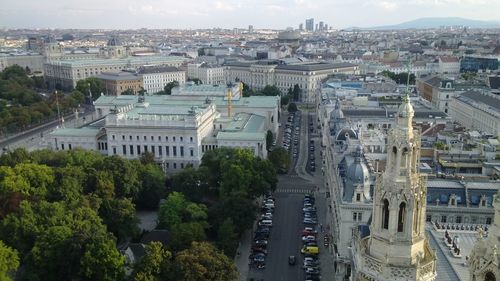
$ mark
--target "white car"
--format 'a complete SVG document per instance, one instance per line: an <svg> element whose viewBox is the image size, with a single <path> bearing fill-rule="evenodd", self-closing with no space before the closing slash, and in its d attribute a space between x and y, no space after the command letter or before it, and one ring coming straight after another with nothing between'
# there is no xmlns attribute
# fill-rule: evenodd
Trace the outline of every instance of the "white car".
<svg viewBox="0 0 500 281"><path fill-rule="evenodd" d="M309 235L307 236L303 236L302 239L303 242L309 242L316 241L316 237L314 236Z"/></svg>

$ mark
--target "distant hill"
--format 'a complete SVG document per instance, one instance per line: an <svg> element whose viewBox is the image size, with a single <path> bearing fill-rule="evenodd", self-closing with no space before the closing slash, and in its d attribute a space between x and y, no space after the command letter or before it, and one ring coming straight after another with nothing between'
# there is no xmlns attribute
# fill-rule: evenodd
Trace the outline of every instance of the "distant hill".
<svg viewBox="0 0 500 281"><path fill-rule="evenodd" d="M442 26L463 26L471 28L500 28L500 21L485 21L468 19L456 17L438 17L434 18L428 17L430 18L421 18L413 20L394 25L383 26L367 28L357 28L355 29L368 30L383 30L406 29L417 29L438 28Z"/></svg>

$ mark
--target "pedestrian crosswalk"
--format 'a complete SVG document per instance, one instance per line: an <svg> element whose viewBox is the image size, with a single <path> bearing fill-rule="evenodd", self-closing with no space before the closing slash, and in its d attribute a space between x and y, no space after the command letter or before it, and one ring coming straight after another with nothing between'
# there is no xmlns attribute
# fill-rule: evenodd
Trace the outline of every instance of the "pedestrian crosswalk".
<svg viewBox="0 0 500 281"><path fill-rule="evenodd" d="M298 193L302 194L313 193L315 190L312 188L306 188L308 189L300 188L287 188L283 189L277 189L276 188L275 193Z"/></svg>

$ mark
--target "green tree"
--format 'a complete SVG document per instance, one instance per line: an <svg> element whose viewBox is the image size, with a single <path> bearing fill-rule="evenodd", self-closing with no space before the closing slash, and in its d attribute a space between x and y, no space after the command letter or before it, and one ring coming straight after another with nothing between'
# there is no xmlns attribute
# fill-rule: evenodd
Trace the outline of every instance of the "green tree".
<svg viewBox="0 0 500 281"><path fill-rule="evenodd" d="M148 90L145 90L142 86L141 89L137 92L139 96L143 96L146 95L147 91Z"/></svg>
<svg viewBox="0 0 500 281"><path fill-rule="evenodd" d="M255 95L255 93L247 84L242 82L243 84L243 97L247 97Z"/></svg>
<svg viewBox="0 0 500 281"><path fill-rule="evenodd" d="M104 158L102 162L98 163L97 164L96 170L108 171L112 176L113 181L115 185L115 192L116 196L121 197L125 197L135 199L139 191L140 185L137 169L132 165L132 162L117 155L114 155L109 157Z"/></svg>
<svg viewBox="0 0 500 281"><path fill-rule="evenodd" d="M171 235L169 245L174 251L178 251L186 249L190 246L193 241L205 241L207 238L205 231L207 225L201 222L185 222L177 225L171 229Z"/></svg>
<svg viewBox="0 0 500 281"><path fill-rule="evenodd" d="M282 106L284 106L288 104L290 99L290 96L288 95L284 95L286 96L282 96L280 100L281 107Z"/></svg>
<svg viewBox="0 0 500 281"><path fill-rule="evenodd" d="M269 161L273 164L274 168L278 171L288 170L290 163L291 162L289 153L284 149L284 148L281 147L274 149L268 154L268 157Z"/></svg>
<svg viewBox="0 0 500 281"><path fill-rule="evenodd" d="M119 242L124 241L128 238L136 236L139 232L138 224L139 220L136 215L135 208L133 204L130 199L125 198L123 199L113 199L103 200L103 201L99 209L99 214L107 228L108 231L112 232Z"/></svg>
<svg viewBox="0 0 500 281"><path fill-rule="evenodd" d="M156 163L155 156L152 152L146 151L145 151L141 154L140 158L140 162L144 165L151 164L155 165Z"/></svg>
<svg viewBox="0 0 500 281"><path fill-rule="evenodd" d="M172 191L182 192L189 200L197 202L201 202L205 197L209 195L209 185L207 179L209 173L207 167L200 167L199 169L195 169L191 167L189 167L176 174L172 176Z"/></svg>
<svg viewBox="0 0 500 281"><path fill-rule="evenodd" d="M11 281L12 274L16 271L19 266L19 259L17 251L7 246L0 239L0 280L5 281Z"/></svg>
<svg viewBox="0 0 500 281"><path fill-rule="evenodd" d="M74 90L65 98L66 100L69 108L75 108L84 103L85 99L85 95L81 92L77 90Z"/></svg>
<svg viewBox="0 0 500 281"><path fill-rule="evenodd" d="M180 252L176 255L175 262L175 267L178 272L178 278L185 281L204 281L208 280L227 281L232 281L237 279L238 275L234 262L217 249L211 244L203 242L193 242L190 248Z"/></svg>
<svg viewBox="0 0 500 281"><path fill-rule="evenodd" d="M97 78L93 77L91 77L78 81L76 86L75 89L87 96L89 96L89 89L92 95L92 98L94 101L99 97L101 93L106 93L106 90L105 85L103 81Z"/></svg>
<svg viewBox="0 0 500 281"><path fill-rule="evenodd" d="M32 79L28 77L27 73L25 69L16 64L15 65L9 66L5 68L1 73L0 71L0 78L3 80L12 80L16 82L20 85L29 88L33 87L34 83Z"/></svg>
<svg viewBox="0 0 500 281"><path fill-rule="evenodd" d="M292 94L294 102L295 101L299 101L300 99L301 90L299 85L297 84L295 84L293 88Z"/></svg>
<svg viewBox="0 0 500 281"><path fill-rule="evenodd" d="M295 112L299 109L297 109L297 105L294 103L289 103L288 108L287 107L288 112Z"/></svg>
<svg viewBox="0 0 500 281"><path fill-rule="evenodd" d="M134 266L134 272L132 276L132 281L152 281L171 280L167 278L170 273L173 261L172 260L172 253L167 250L163 246L160 242L152 242L145 246L145 255Z"/></svg>
<svg viewBox="0 0 500 281"><path fill-rule="evenodd" d="M236 229L232 219L230 218L226 218L223 223L219 226L217 234L217 244L220 249L229 257L234 256L238 243L238 234L236 233Z"/></svg>
<svg viewBox="0 0 500 281"><path fill-rule="evenodd" d="M164 91L158 93L156 94L165 95L171 95L171 92L173 88L179 86L179 82L177 81L173 81L168 83L164 86Z"/></svg>
<svg viewBox="0 0 500 281"><path fill-rule="evenodd" d="M157 165L153 164L147 164L141 166L139 172L139 178L141 185L136 202L138 209L149 210L157 209L159 205L159 202L164 195L166 191L166 178L165 174Z"/></svg>
<svg viewBox="0 0 500 281"><path fill-rule="evenodd" d="M170 229L174 226L180 224L183 220L183 212L187 206L187 202L183 194L179 192L174 192L169 195L164 203L160 207L158 218L158 228L163 229Z"/></svg>
<svg viewBox="0 0 500 281"><path fill-rule="evenodd" d="M121 95L135 95L134 91L130 88L126 89L125 91L121 92Z"/></svg>
<svg viewBox="0 0 500 281"><path fill-rule="evenodd" d="M280 90L277 87L273 85L266 85L261 91L262 94L266 96L280 96L281 94Z"/></svg>
<svg viewBox="0 0 500 281"><path fill-rule="evenodd" d="M44 201L33 203L22 201L19 212L7 215L1 222L0 229L0 238L20 252L21 258L25 263L25 274L33 280L116 280L123 276L124 258L116 248L114 239L101 222L95 211L83 203L68 205L62 202L55 202L51 203Z"/></svg>
<svg viewBox="0 0 500 281"><path fill-rule="evenodd" d="M269 151L272 146L273 140L274 139L273 134L269 129L266 134L266 149Z"/></svg>

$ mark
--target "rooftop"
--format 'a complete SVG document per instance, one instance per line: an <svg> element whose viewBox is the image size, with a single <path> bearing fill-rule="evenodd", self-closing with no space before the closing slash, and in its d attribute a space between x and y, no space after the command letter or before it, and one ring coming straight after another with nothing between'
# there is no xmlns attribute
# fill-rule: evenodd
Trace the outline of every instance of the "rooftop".
<svg viewBox="0 0 500 281"><path fill-rule="evenodd" d="M135 80L140 80L143 78L134 73L123 71L115 71L111 72L103 72L95 77L104 80L120 81Z"/></svg>
<svg viewBox="0 0 500 281"><path fill-rule="evenodd" d="M154 56L150 56L132 57L112 59L78 59L74 60L70 59L60 60L55 60L47 63L49 64L62 66L75 67L96 66L101 65L112 65L110 64L119 65L132 65L143 64L141 65L155 64L173 62L181 62L185 61L185 58L176 56L163 56L158 55Z"/></svg>
<svg viewBox="0 0 500 281"><path fill-rule="evenodd" d="M175 67L142 67L144 68L140 68L138 72L140 74L146 74L159 73L176 72L181 71L181 70Z"/></svg>
<svg viewBox="0 0 500 281"><path fill-rule="evenodd" d="M500 113L500 100L499 98L484 94L474 91L469 91L462 93L457 99L462 100L460 101L473 105L480 103L481 104Z"/></svg>

